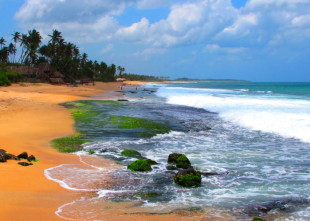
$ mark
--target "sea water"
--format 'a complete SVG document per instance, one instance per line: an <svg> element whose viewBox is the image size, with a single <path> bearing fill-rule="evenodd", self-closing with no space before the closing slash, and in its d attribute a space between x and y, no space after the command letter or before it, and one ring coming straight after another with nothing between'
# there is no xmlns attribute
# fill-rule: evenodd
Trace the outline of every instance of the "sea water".
<svg viewBox="0 0 310 221"><path fill-rule="evenodd" d="M119 184L107 189L97 189L99 195L94 198L121 200L141 200L134 195L139 191L157 193L152 199L143 199L142 207L149 208L158 211L168 208L174 209L196 207L210 207L228 211L235 215L237 220L246 220L255 215L266 216L273 214L281 214L273 220L310 220L309 202L310 198L310 83L264 83L242 82L196 82L189 83L150 84L146 85L147 90L139 89L127 96L131 99L127 109L116 114L162 120L166 120L172 126L172 131L167 134L160 134L151 138L138 138L129 136L125 134L107 136L104 132L89 128L92 137L96 139L95 143L86 144L84 148L95 150L98 157L107 157L121 163L123 168L113 172L113 179L119 180ZM203 177L201 187L188 189L177 186L172 181L173 173L167 172L165 168L168 155L175 152L186 154L195 168L205 172L215 172L220 175L215 176ZM134 173L126 171L126 165L136 159L124 159L119 153L124 149L136 149L143 155L160 163L152 172L147 174ZM86 170L78 168L79 172L89 178L79 188L84 191L87 187L86 183L94 182L100 179L102 168L96 168L100 171ZM67 169L52 168L45 174L50 178L60 182L65 188L70 188L70 178L65 181L56 179L57 175ZM74 174L74 168L67 168L69 174ZM73 189L78 190L75 180Z"/></svg>

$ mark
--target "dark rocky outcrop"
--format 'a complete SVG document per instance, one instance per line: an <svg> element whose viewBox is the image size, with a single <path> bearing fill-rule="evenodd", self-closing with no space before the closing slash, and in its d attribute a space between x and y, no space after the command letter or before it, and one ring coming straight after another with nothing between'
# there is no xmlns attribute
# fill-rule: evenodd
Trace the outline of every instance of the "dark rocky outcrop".
<svg viewBox="0 0 310 221"><path fill-rule="evenodd" d="M17 163L22 166L27 166L34 165L32 163L22 162Z"/></svg>
<svg viewBox="0 0 310 221"><path fill-rule="evenodd" d="M143 172L147 172L152 170L151 163L148 159L140 159L142 160L137 160L127 166L128 169L132 171Z"/></svg>
<svg viewBox="0 0 310 221"><path fill-rule="evenodd" d="M12 154L6 153L5 156L7 160L18 160L20 159L16 156Z"/></svg>
<svg viewBox="0 0 310 221"><path fill-rule="evenodd" d="M17 157L21 159L28 159L28 153L26 152L22 152L24 153L19 154Z"/></svg>
<svg viewBox="0 0 310 221"><path fill-rule="evenodd" d="M178 153L173 153L169 155L168 159L168 163L173 164L174 164L179 168L186 169L191 168L191 163L187 157L186 156L186 155Z"/></svg>
<svg viewBox="0 0 310 221"><path fill-rule="evenodd" d="M195 170L192 168L188 168L190 169L185 169L178 172L174 177L174 182L179 185L185 187L197 187L201 185L201 175L200 171Z"/></svg>
<svg viewBox="0 0 310 221"><path fill-rule="evenodd" d="M119 99L116 101L127 102L130 100L124 99Z"/></svg>
<svg viewBox="0 0 310 221"><path fill-rule="evenodd" d="M5 157L5 156L0 154L0 162L3 163L7 161Z"/></svg>
<svg viewBox="0 0 310 221"><path fill-rule="evenodd" d="M149 161L151 165L157 165L160 164L155 161L150 159L145 159Z"/></svg>
<svg viewBox="0 0 310 221"><path fill-rule="evenodd" d="M173 165L167 165L166 168L168 170L177 170L177 167Z"/></svg>
<svg viewBox="0 0 310 221"><path fill-rule="evenodd" d="M251 220L254 221L265 221L265 220L259 217L255 217Z"/></svg>
<svg viewBox="0 0 310 221"><path fill-rule="evenodd" d="M29 156L27 160L30 162L34 162L38 160L34 157L36 156L30 155L32 156Z"/></svg>

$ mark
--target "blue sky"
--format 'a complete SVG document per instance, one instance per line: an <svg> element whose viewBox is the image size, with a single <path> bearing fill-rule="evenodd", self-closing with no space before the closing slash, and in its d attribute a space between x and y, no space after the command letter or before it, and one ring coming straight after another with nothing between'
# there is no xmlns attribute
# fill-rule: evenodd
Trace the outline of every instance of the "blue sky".
<svg viewBox="0 0 310 221"><path fill-rule="evenodd" d="M65 39L78 45L82 51L89 54L89 58L116 64L125 67L128 73L168 76L173 79L179 77L224 79L228 78L258 81L310 81L310 0L304 0L0 0L0 36L9 40L13 31L19 31L25 33L29 30L35 28L45 37L55 29L61 31Z"/></svg>

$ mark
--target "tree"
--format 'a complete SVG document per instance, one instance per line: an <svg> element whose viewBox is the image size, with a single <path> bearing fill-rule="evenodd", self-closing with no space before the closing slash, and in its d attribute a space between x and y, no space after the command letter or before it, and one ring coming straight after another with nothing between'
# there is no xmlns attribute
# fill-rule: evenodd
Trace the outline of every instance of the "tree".
<svg viewBox="0 0 310 221"><path fill-rule="evenodd" d="M25 54L24 63L30 65L32 64L33 65L35 64L38 57L38 55L37 55L41 42L42 38L39 32L38 32L34 29L30 31L29 31L27 36L26 37L27 40L25 46L26 49Z"/></svg>
<svg viewBox="0 0 310 221"><path fill-rule="evenodd" d="M20 32L14 32L16 33L12 34L13 38L11 39L14 41L14 45L17 52L17 43L21 40L21 36ZM13 59L13 64L15 61L15 57L16 53L15 51Z"/></svg>
<svg viewBox="0 0 310 221"><path fill-rule="evenodd" d="M5 42L6 42L4 38L2 37L1 36L0 41L1 48L2 50L4 45L5 47Z"/></svg>
<svg viewBox="0 0 310 221"><path fill-rule="evenodd" d="M118 66L117 69L119 72L119 76L122 77L122 74L125 70L125 68L120 66Z"/></svg>
<svg viewBox="0 0 310 221"><path fill-rule="evenodd" d="M11 62L14 63L15 53L16 55L17 50L14 44L12 43L10 43L8 47L8 51L9 55L14 55L13 59L11 56Z"/></svg>

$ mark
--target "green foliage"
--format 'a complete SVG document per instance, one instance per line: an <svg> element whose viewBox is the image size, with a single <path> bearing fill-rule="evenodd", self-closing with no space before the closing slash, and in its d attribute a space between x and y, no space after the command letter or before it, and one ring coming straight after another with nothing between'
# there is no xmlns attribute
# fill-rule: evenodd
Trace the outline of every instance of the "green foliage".
<svg viewBox="0 0 310 221"><path fill-rule="evenodd" d="M200 171L194 171L192 172L187 174L181 175L176 175L174 178L174 182L179 185L185 187L197 187L201 185L201 175Z"/></svg>
<svg viewBox="0 0 310 221"><path fill-rule="evenodd" d="M81 135L77 134L70 136L57 139L56 139L51 142L52 146L53 147L61 152L68 153L75 152L83 149L81 145L88 142L91 142L91 140L82 139L84 138Z"/></svg>
<svg viewBox="0 0 310 221"><path fill-rule="evenodd" d="M255 217L251 220L254 221L265 221L265 220L259 217Z"/></svg>
<svg viewBox="0 0 310 221"><path fill-rule="evenodd" d="M165 77L160 77L145 75L129 74L124 73L123 75L122 73L120 77L124 78L128 80L137 81L153 81L157 82L169 80L169 78Z"/></svg>
<svg viewBox="0 0 310 221"><path fill-rule="evenodd" d="M15 82L13 83L19 82L23 80L23 76L20 74L16 72L12 71L6 71L6 74L8 78L11 82Z"/></svg>
<svg viewBox="0 0 310 221"><path fill-rule="evenodd" d="M0 70L0 86L7 86L11 85L11 81L9 80L7 75L6 72L7 71Z"/></svg>
<svg viewBox="0 0 310 221"><path fill-rule="evenodd" d="M131 150L128 149L123 151L122 150L121 155L129 157L141 158L142 156L138 151L132 150Z"/></svg>
<svg viewBox="0 0 310 221"><path fill-rule="evenodd" d="M151 162L149 160L145 159L140 159L142 160L137 160L127 166L127 170L128 169L132 171L143 172L147 172L152 170L151 166Z"/></svg>

